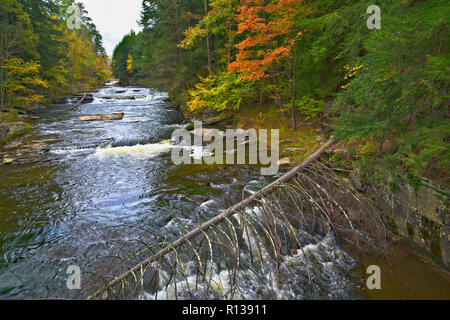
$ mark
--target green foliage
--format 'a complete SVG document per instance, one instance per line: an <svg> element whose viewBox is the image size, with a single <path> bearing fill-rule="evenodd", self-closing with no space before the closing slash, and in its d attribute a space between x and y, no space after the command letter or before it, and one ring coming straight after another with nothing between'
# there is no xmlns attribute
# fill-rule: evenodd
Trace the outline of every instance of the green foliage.
<svg viewBox="0 0 450 320"><path fill-rule="evenodd" d="M19 116L17 111L13 109L11 109L7 111L9 112L0 112L0 122L14 122L18 120L19 118Z"/></svg>
<svg viewBox="0 0 450 320"><path fill-rule="evenodd" d="M67 8L74 4L73 0L58 1L54 0L0 0L0 108L5 106L34 104L43 101L44 97L53 97L74 90L83 90L101 83L110 77L108 69L108 60L102 45L102 39L91 20L80 3L82 24L80 30L70 30L67 26Z"/></svg>
<svg viewBox="0 0 450 320"><path fill-rule="evenodd" d="M127 35L116 49L114 60L114 73L125 83L135 83L168 90L175 103L186 104L192 110L210 109L219 111L236 110L250 98L264 99L261 104L276 106L267 117L299 111L308 119L319 119L326 102L336 101L332 127L336 136L353 148L364 173L368 176L397 181L406 172L416 176L449 171L448 141L449 137L448 111L449 69L448 19L450 6L446 0L379 0L375 4L380 6L382 13L381 30L368 30L366 23L368 17L367 8L374 4L372 0L324 0L296 2L292 21L286 21L286 15L268 14L260 6L289 4L289 0L277 1L209 0L206 12L203 0L144 0L141 23L144 29L141 33ZM254 56L259 56L261 64L272 60L263 77L245 81L223 71L237 58L243 47L256 49L240 56L239 64L254 70ZM271 28L275 30L274 39L260 35ZM207 68L208 46L213 53L212 66ZM279 56L270 56L274 48L284 48ZM277 36L287 30L275 26L289 26L289 35ZM260 31L258 38L253 38L257 25ZM243 25L238 22L244 16L248 18Z"/></svg>
<svg viewBox="0 0 450 320"><path fill-rule="evenodd" d="M271 106L265 114L265 117L269 119L276 119L280 117L280 113L279 109L275 106Z"/></svg>
<svg viewBox="0 0 450 320"><path fill-rule="evenodd" d="M113 71L123 84L137 84L167 90L173 99L180 102L186 89L198 79L197 74L207 75L206 50L203 48L197 48L187 51L179 47L184 35L185 30L190 26L194 25L198 16L204 13L203 1L165 0L144 0L143 4L140 23L145 29L137 34L132 33L126 36L117 47L113 56ZM133 70L131 75L127 70L128 53L132 56Z"/></svg>
<svg viewBox="0 0 450 320"><path fill-rule="evenodd" d="M384 155L377 154L376 158L383 156L382 163L389 162L392 167L402 165L415 174L423 174L437 170L448 170L449 159L448 142L449 137L448 112L449 67L448 40L448 16L450 12L448 2L439 0L391 4L387 1L382 1L380 5L384 8L382 29L365 33L363 44L367 54L353 58L352 64L367 66L360 70L349 86L339 93L338 98L343 112L341 117L335 122L335 134L344 140L374 139L381 144L388 140L397 147L392 150L384 151Z"/></svg>
<svg viewBox="0 0 450 320"><path fill-rule="evenodd" d="M306 119L311 119L315 120L319 117L323 110L324 104L325 102L322 100L316 100L308 96L305 96L300 99L296 100L296 105L301 112L306 116Z"/></svg>
<svg viewBox="0 0 450 320"><path fill-rule="evenodd" d="M132 31L122 39L122 40L116 47L113 53L112 61L113 73L115 77L120 79L124 83L128 83L130 74L128 66L128 61L131 56L132 59L131 49L133 45L136 38L136 34Z"/></svg>

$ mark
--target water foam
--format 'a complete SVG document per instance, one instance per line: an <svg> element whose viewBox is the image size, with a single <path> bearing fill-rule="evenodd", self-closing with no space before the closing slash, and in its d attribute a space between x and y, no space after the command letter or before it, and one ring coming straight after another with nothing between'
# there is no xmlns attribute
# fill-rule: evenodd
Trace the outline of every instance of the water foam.
<svg viewBox="0 0 450 320"><path fill-rule="evenodd" d="M92 157L101 159L106 157L115 156L121 156L126 155L135 157L141 159L148 159L153 158L161 154L168 152L176 146L171 144L170 140L166 140L155 144L148 144L142 145L140 144L132 146L128 146L112 147L111 145L105 148L97 148L96 152L90 157Z"/></svg>
<svg viewBox="0 0 450 320"><path fill-rule="evenodd" d="M348 274L354 266L354 260L345 252L336 246L336 239L331 229L325 235L312 235L302 230L296 230L297 236L304 234L302 247L290 255L282 256L278 265L271 259L268 250L252 232L242 234L246 248L251 248L254 263L254 272L244 266L251 266L249 250L240 250L234 253L239 255L240 264L243 268L235 275L215 261L210 261L205 270L206 274L199 278L196 273L198 266L193 260L184 264L183 272L177 275L177 279L181 279L176 284L172 282L167 286L172 277L170 273L161 273L158 293L143 292L138 298L152 300L156 298L160 300L189 299L248 299L252 300L265 299L291 300L300 299L329 299L348 298L351 290ZM253 214L260 214L259 207L247 208L247 215ZM232 284L236 280L239 284L238 288L233 289ZM240 216L235 216L238 223L242 222Z"/></svg>

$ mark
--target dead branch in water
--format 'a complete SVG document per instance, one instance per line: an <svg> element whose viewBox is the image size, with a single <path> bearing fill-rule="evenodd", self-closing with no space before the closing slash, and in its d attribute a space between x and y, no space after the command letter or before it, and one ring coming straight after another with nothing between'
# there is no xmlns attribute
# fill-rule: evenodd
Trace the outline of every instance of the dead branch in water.
<svg viewBox="0 0 450 320"><path fill-rule="evenodd" d="M98 290L87 299L91 300L95 299L103 295L108 289L126 281L127 278L138 273L138 272L152 263L159 260L185 243L198 236L203 234L213 226L215 226L226 220L247 207L254 202L260 200L266 195L273 191L277 187L286 183L296 177L299 172L318 160L324 151L336 143L336 139L332 138L324 145L302 163L284 175L274 182L227 210L223 213L215 217L203 224L193 230L143 261L116 278Z"/></svg>
<svg viewBox="0 0 450 320"><path fill-rule="evenodd" d="M87 93L85 92L83 95L83 96L79 102L73 107L72 106L71 111L75 111L81 104L85 99L87 97Z"/></svg>

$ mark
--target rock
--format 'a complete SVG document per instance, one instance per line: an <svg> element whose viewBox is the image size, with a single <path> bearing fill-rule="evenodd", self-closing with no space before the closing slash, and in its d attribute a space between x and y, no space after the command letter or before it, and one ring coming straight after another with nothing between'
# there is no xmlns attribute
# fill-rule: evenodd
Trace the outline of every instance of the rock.
<svg viewBox="0 0 450 320"><path fill-rule="evenodd" d="M87 94L83 101L82 100L81 104L86 104L91 103L95 100L94 99L93 95L89 94Z"/></svg>
<svg viewBox="0 0 450 320"><path fill-rule="evenodd" d="M10 164L16 160L15 158L9 158L7 155L3 160L2 166L3 165Z"/></svg>
<svg viewBox="0 0 450 320"><path fill-rule="evenodd" d="M225 117L221 116L218 116L216 117L207 118L202 120L197 120L202 122L202 126L205 127L209 127L218 124L226 122L232 119L231 118L230 116ZM183 127L187 130L193 130L194 128L194 121L198 121L195 119L191 119L192 122L184 126L186 127Z"/></svg>
<svg viewBox="0 0 450 320"><path fill-rule="evenodd" d="M122 120L124 116L124 114L122 111L121 113L105 114L98 114L94 115L86 116L79 117L79 120L84 121L105 121L118 120Z"/></svg>
<svg viewBox="0 0 450 320"><path fill-rule="evenodd" d="M9 127L6 125L0 125L0 141L5 141L9 133Z"/></svg>
<svg viewBox="0 0 450 320"><path fill-rule="evenodd" d="M53 102L47 106L57 106L61 104L65 104L67 102L67 98L66 96L62 96L60 97L56 97L51 100Z"/></svg>
<svg viewBox="0 0 450 320"><path fill-rule="evenodd" d="M84 95L84 93L82 94L76 94L71 96L70 98L75 99L77 103L78 102L81 101L81 103L79 104L85 104L90 103L94 101L94 98L92 94L86 94L85 98ZM82 99L83 99L82 102L81 99ZM83 98L84 96L84 99Z"/></svg>
<svg viewBox="0 0 450 320"><path fill-rule="evenodd" d="M210 129L203 128L200 130L201 129L196 129L189 132L192 134L198 136L205 136L209 130Z"/></svg>
<svg viewBox="0 0 450 320"><path fill-rule="evenodd" d="M361 180L360 181L359 174L360 170L359 169L355 169L352 173L350 177L350 180L357 191L364 191L364 187Z"/></svg>
<svg viewBox="0 0 450 320"><path fill-rule="evenodd" d="M9 149L14 149L18 147L22 144L22 141L15 141L9 144L4 146L4 149L8 150Z"/></svg>
<svg viewBox="0 0 450 320"><path fill-rule="evenodd" d="M290 165L291 163L291 162L290 158L283 158L279 160L278 160L277 164L280 166L281 165Z"/></svg>
<svg viewBox="0 0 450 320"><path fill-rule="evenodd" d="M229 121L232 118L229 116L219 116L215 117L207 118L202 121L204 126L209 126Z"/></svg>
<svg viewBox="0 0 450 320"><path fill-rule="evenodd" d="M136 100L136 96L105 96L101 97L102 99L107 100Z"/></svg>
<svg viewBox="0 0 450 320"><path fill-rule="evenodd" d="M382 153L385 154L392 153L396 151L398 147L394 140L391 139L391 140L388 139L383 142L382 149Z"/></svg>

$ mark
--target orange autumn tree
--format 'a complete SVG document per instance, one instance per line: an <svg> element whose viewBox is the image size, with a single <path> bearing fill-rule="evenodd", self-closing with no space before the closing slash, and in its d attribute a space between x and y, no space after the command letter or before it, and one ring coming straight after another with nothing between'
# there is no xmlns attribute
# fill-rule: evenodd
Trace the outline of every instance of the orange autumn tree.
<svg viewBox="0 0 450 320"><path fill-rule="evenodd" d="M235 46L238 50L235 61L229 64L229 71L241 73L242 78L250 80L259 80L266 77L273 76L273 66L280 63L280 60L289 56L293 45L298 37L301 33L293 34L293 22L301 0L241 0L239 11L237 18L239 22L238 29L238 34L242 34L248 36Z"/></svg>
<svg viewBox="0 0 450 320"><path fill-rule="evenodd" d="M239 73L242 79L254 81L260 80L271 76L273 80L273 96L280 109L284 108L280 92L279 91L277 78L278 74L275 70L275 66L279 65L284 57L289 63L289 76L293 126L296 127L294 99L295 101L295 59L292 63L291 51L296 41L300 36L302 32L295 32L293 24L295 16L299 14L301 0L241 0L238 9L239 13L236 18L238 21L238 34L243 35L245 39L236 45L237 52L235 61L231 62L228 66L228 70L233 73Z"/></svg>

